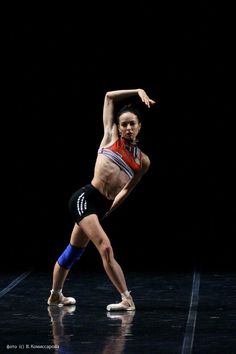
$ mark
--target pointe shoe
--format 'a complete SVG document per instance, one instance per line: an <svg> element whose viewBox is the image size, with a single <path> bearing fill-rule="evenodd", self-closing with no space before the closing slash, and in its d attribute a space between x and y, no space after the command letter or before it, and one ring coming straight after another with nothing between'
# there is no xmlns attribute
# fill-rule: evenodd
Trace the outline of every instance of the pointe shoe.
<svg viewBox="0 0 236 354"><path fill-rule="evenodd" d="M122 301L120 303L110 304L107 307L107 311L134 311L135 309L135 305L133 301L132 296L129 294L128 296L122 295Z"/></svg>
<svg viewBox="0 0 236 354"><path fill-rule="evenodd" d="M47 304L50 306L56 306L73 305L77 302L76 301L73 297L63 297L65 296L61 293L53 293L51 290L51 294L48 299Z"/></svg>

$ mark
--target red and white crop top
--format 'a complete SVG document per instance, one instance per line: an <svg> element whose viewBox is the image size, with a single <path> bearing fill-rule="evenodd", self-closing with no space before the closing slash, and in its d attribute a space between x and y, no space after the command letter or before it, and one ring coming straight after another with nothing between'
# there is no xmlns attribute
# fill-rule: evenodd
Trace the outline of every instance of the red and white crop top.
<svg viewBox="0 0 236 354"><path fill-rule="evenodd" d="M123 138L118 138L111 146L105 147L100 147L97 152L106 156L109 158L125 172L131 179L141 168L141 151L136 144L132 143L127 140Z"/></svg>

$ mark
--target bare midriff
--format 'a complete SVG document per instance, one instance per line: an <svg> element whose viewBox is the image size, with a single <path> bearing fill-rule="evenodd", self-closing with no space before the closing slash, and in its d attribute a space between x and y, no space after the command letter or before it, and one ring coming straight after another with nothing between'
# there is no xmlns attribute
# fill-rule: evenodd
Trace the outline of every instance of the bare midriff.
<svg viewBox="0 0 236 354"><path fill-rule="evenodd" d="M103 194L106 198L110 200L114 200L116 196L127 183L130 179L128 175L117 166L114 162L104 155L98 154L94 170L94 176L91 182L94 187L99 190L101 194Z"/></svg>

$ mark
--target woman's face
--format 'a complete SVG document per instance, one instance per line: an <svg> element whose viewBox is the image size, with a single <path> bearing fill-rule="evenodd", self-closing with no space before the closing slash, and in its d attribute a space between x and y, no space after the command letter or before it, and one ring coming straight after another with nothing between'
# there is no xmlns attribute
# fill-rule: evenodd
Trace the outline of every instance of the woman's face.
<svg viewBox="0 0 236 354"><path fill-rule="evenodd" d="M123 112L119 117L119 121L118 128L120 133L123 138L130 140L135 141L136 138L141 128L141 124L138 119L138 118L134 113L130 112Z"/></svg>

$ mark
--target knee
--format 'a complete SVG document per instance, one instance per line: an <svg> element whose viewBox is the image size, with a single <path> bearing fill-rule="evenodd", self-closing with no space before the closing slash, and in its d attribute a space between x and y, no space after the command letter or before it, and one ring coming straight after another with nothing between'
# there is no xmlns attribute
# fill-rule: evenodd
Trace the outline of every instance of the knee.
<svg viewBox="0 0 236 354"><path fill-rule="evenodd" d="M103 260L109 263L114 259L112 246L110 244L106 243L106 244L101 245L100 253Z"/></svg>
<svg viewBox="0 0 236 354"><path fill-rule="evenodd" d="M80 258L84 252L85 250L85 248L78 248L70 244L67 247L58 259L57 261L60 266L67 269L71 269L71 268Z"/></svg>

